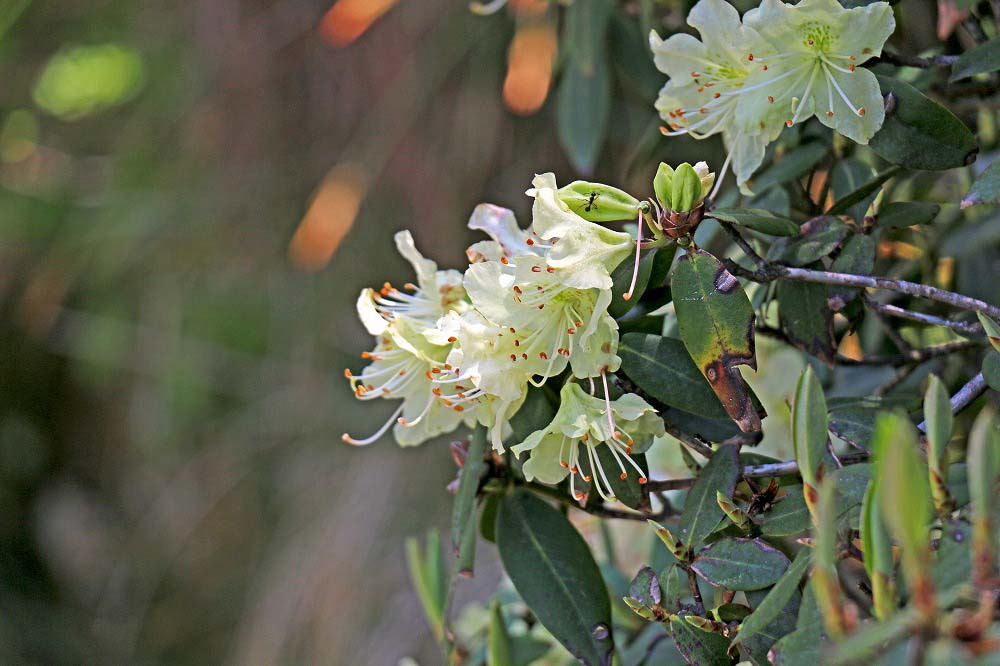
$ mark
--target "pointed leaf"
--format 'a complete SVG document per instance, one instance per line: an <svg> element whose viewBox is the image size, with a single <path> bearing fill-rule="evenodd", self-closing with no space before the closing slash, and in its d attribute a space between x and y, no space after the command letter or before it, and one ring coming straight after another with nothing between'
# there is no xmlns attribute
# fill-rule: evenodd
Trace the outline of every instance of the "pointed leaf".
<svg viewBox="0 0 1000 666"><path fill-rule="evenodd" d="M985 331L990 343L996 351L1000 352L1000 325L990 317L980 312L977 312L978 317Z"/></svg>
<svg viewBox="0 0 1000 666"><path fill-rule="evenodd" d="M760 539L737 538L727 537L717 541L700 551L691 565L691 569L714 586L732 590L754 590L767 587L777 582L789 565L789 560L784 554Z"/></svg>
<svg viewBox="0 0 1000 666"><path fill-rule="evenodd" d="M922 225L930 223L940 211L940 205L926 202L892 202L883 206L879 212L877 218L879 226L886 228L898 228Z"/></svg>
<svg viewBox="0 0 1000 666"><path fill-rule="evenodd" d="M812 524L811 516L805 501L801 486L785 487L786 494L775 503L771 509L759 516L761 533L766 536L789 536L799 534L811 528Z"/></svg>
<svg viewBox="0 0 1000 666"><path fill-rule="evenodd" d="M803 224L796 236L779 239L772 244L767 254L767 259L797 266L803 266L829 256L845 239L851 231L849 226L838 218L827 215L811 219Z"/></svg>
<svg viewBox="0 0 1000 666"><path fill-rule="evenodd" d="M827 285L803 282L781 281L777 287L777 296L781 328L795 346L830 364L836 359L836 348L833 329L833 313L830 307L829 291Z"/></svg>
<svg viewBox="0 0 1000 666"><path fill-rule="evenodd" d="M517 490L505 495L497 521L497 545L504 568L518 593L546 629L583 663L593 666L608 666L611 662L614 646L611 630L611 607L608 593L598 567L586 543L562 513L526 490Z"/></svg>
<svg viewBox="0 0 1000 666"><path fill-rule="evenodd" d="M748 365L756 370L754 346L754 315L753 308L739 280L729 273L715 257L705 251L697 250L680 257L671 284L680 333L685 346L701 372L706 377L728 413L744 432L760 432L761 424L746 385L737 368L738 365Z"/></svg>
<svg viewBox="0 0 1000 666"><path fill-rule="evenodd" d="M876 254L876 244L875 239L872 235L864 234L852 234L847 239L830 268L832 272L860 275L870 275L874 269ZM860 293L861 288L836 285L831 285L827 292L827 301L832 310L841 310L850 301Z"/></svg>
<svg viewBox="0 0 1000 666"><path fill-rule="evenodd" d="M853 191L837 200L833 206L827 211L826 215L837 215L845 213L855 205L867 199L872 195L876 193L887 180L900 171L899 167L892 167L881 172L875 175L865 183Z"/></svg>
<svg viewBox="0 0 1000 666"><path fill-rule="evenodd" d="M806 486L806 499L809 504L809 486L818 487L818 475L826 452L828 416L826 402L822 387L811 366L807 366L797 385L792 410L792 424L791 433L795 457Z"/></svg>
<svg viewBox="0 0 1000 666"><path fill-rule="evenodd" d="M721 492L728 497L732 496L740 469L737 446L725 445L718 448L687 495L680 521L680 531L676 536L691 548L697 548L714 529L724 517L724 513L716 501L716 493Z"/></svg>
<svg viewBox="0 0 1000 666"><path fill-rule="evenodd" d="M733 644L744 644L774 621L782 612L798 591L799 585L809 566L811 559L811 551L807 548L802 548L780 579L776 582L762 602L756 607L748 618L741 624L739 632L733 640Z"/></svg>
<svg viewBox="0 0 1000 666"><path fill-rule="evenodd" d="M741 226L762 233L774 236L796 236L799 232L799 225L791 220L777 215L767 210L750 208L745 209L727 208L718 208L713 210L707 215L713 218Z"/></svg>
<svg viewBox="0 0 1000 666"><path fill-rule="evenodd" d="M978 176L961 202L962 209L981 204L995 204L1000 203L1000 160L995 160L985 171Z"/></svg>
<svg viewBox="0 0 1000 666"><path fill-rule="evenodd" d="M515 666L512 642L504 620L499 601L495 599L490 606L490 620L488 632L488 654L487 665L492 666Z"/></svg>
<svg viewBox="0 0 1000 666"><path fill-rule="evenodd" d="M892 541L882 518L878 498L877 481L871 481L862 504L862 510L860 536L864 555L864 565L870 579L873 599L873 609L878 619L885 619L895 610L895 596L894 565L892 551Z"/></svg>
<svg viewBox="0 0 1000 666"><path fill-rule="evenodd" d="M952 64L952 71L949 79L950 83L979 74L992 72L1000 70L1000 38L994 38L964 53Z"/></svg>
<svg viewBox="0 0 1000 666"><path fill-rule="evenodd" d="M728 666L731 662L727 654L728 646L728 640L720 634L706 632L694 627L686 621L682 615L676 615L671 618L669 626L677 648L686 661L693 666Z"/></svg>
<svg viewBox="0 0 1000 666"><path fill-rule="evenodd" d="M951 111L929 99L911 85L900 80L884 76L877 76L884 95L892 94L894 101L891 112L887 113L883 126L869 142L870 147L879 155L890 162L910 169L933 170L944 170L971 164L975 159L979 149L973 134Z"/></svg>
<svg viewBox="0 0 1000 666"><path fill-rule="evenodd" d="M451 529L452 550L459 555L463 545L463 538L467 540L466 531L471 530L474 534L476 529L475 520L476 499L480 481L486 470L485 454L487 449L487 438L485 428L479 427L472 431L465 463L460 472L458 489L453 506ZM469 556L468 547L466 547L466 560ZM474 537L471 543L474 550Z"/></svg>

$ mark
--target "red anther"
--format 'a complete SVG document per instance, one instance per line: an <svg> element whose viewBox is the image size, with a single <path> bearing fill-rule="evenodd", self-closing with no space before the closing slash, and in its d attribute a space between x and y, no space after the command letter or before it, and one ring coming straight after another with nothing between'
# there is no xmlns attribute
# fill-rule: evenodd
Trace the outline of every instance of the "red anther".
<svg viewBox="0 0 1000 666"><path fill-rule="evenodd" d="M785 121L786 126L790 128L793 124L793 120L789 119Z"/></svg>
<svg viewBox="0 0 1000 666"><path fill-rule="evenodd" d="M769 95L767 98L769 103L773 103L774 101L774 97Z"/></svg>
<svg viewBox="0 0 1000 666"><path fill-rule="evenodd" d="M807 44L811 46L814 45L814 40L812 39L808 39L807 42Z"/></svg>
<svg viewBox="0 0 1000 666"><path fill-rule="evenodd" d="M401 376L405 375L406 370L404 369L399 371L399 376Z"/></svg>
<svg viewBox="0 0 1000 666"><path fill-rule="evenodd" d="M514 344L517 348L520 344L520 341L515 339Z"/></svg>
<svg viewBox="0 0 1000 666"><path fill-rule="evenodd" d="M382 390L383 394L388 395L390 392L391 391L387 388L382 387L384 388Z"/></svg>
<svg viewBox="0 0 1000 666"><path fill-rule="evenodd" d="M369 351L365 351L361 353L361 358L366 359L370 359L372 355Z"/></svg>
<svg viewBox="0 0 1000 666"><path fill-rule="evenodd" d="M767 71L768 69L768 65L764 64L762 68L763 71Z"/></svg>
<svg viewBox="0 0 1000 666"><path fill-rule="evenodd" d="M510 332L512 333L516 333L516 331L513 327L509 327Z"/></svg>
<svg viewBox="0 0 1000 666"><path fill-rule="evenodd" d="M449 343L453 343L457 341L457 339L455 336L450 336L447 340Z"/></svg>
<svg viewBox="0 0 1000 666"><path fill-rule="evenodd" d="M531 271L537 273L541 271L541 269L540 267L536 265L537 266L532 266Z"/></svg>
<svg viewBox="0 0 1000 666"><path fill-rule="evenodd" d="M453 407L454 411L455 411L459 412L464 411L464 407L461 405L456 405Z"/></svg>
<svg viewBox="0 0 1000 666"><path fill-rule="evenodd" d="M439 368L435 367L431 369L431 372L435 374L439 374L441 371Z"/></svg>
<svg viewBox="0 0 1000 666"><path fill-rule="evenodd" d="M512 362L516 361L517 356L515 355L517 354L512 354L511 353L510 358Z"/></svg>
<svg viewBox="0 0 1000 666"><path fill-rule="evenodd" d="M545 305L544 303L538 305L538 309L544 309Z"/></svg>
<svg viewBox="0 0 1000 666"><path fill-rule="evenodd" d="M748 60L752 62L754 59L754 55L751 53L749 53L748 56Z"/></svg>
<svg viewBox="0 0 1000 666"><path fill-rule="evenodd" d="M503 264L507 265L509 262L506 257L507 256L501 256L500 260L502 264Z"/></svg>
<svg viewBox="0 0 1000 666"><path fill-rule="evenodd" d="M855 61L856 60L856 56L852 55L848 57L851 61Z"/></svg>
<svg viewBox="0 0 1000 666"><path fill-rule="evenodd" d="M856 68L856 65L852 63L852 64L849 65L849 70L852 72L854 72Z"/></svg>
<svg viewBox="0 0 1000 666"><path fill-rule="evenodd" d="M552 267L547 267L546 270L549 273L554 273L555 269Z"/></svg>
<svg viewBox="0 0 1000 666"><path fill-rule="evenodd" d="M576 474L579 472L578 467L574 465L574 466L570 468L570 470L572 474Z"/></svg>
<svg viewBox="0 0 1000 666"><path fill-rule="evenodd" d="M690 74L691 76L696 78L702 75L699 74L701 73L695 72L697 71L692 71Z"/></svg>
<svg viewBox="0 0 1000 666"><path fill-rule="evenodd" d="M350 369L345 369L344 372L344 376L349 379L353 377L353 376Z"/></svg>
<svg viewBox="0 0 1000 666"><path fill-rule="evenodd" d="M541 359L547 360L548 359L548 355L543 351L538 353Z"/></svg>
<svg viewBox="0 0 1000 666"><path fill-rule="evenodd" d="M413 283L409 283L404 284L404 289L405 289L413 291L417 290L416 284L415 286Z"/></svg>
<svg viewBox="0 0 1000 666"><path fill-rule="evenodd" d="M620 440L621 438L621 434L619 431L615 431L613 435L614 439L616 440Z"/></svg>
<svg viewBox="0 0 1000 666"><path fill-rule="evenodd" d="M568 328L567 331L567 333L571 335L576 333L574 332L576 332L575 328Z"/></svg>
<svg viewBox="0 0 1000 666"><path fill-rule="evenodd" d="M592 479L592 477L590 476L584 476L583 478L585 482L590 482Z"/></svg>
<svg viewBox="0 0 1000 666"><path fill-rule="evenodd" d="M532 246L535 244L533 239L529 238L526 240L526 244L530 246Z"/></svg>
<svg viewBox="0 0 1000 666"><path fill-rule="evenodd" d="M433 376L430 371L426 371L428 372L425 372L425 376L430 380L433 380Z"/></svg>
<svg viewBox="0 0 1000 666"><path fill-rule="evenodd" d="M526 353L522 352L521 357L522 355L522 359L527 360L528 357Z"/></svg>
<svg viewBox="0 0 1000 666"><path fill-rule="evenodd" d="M706 114L708 111L708 109L703 107L699 109L699 113L702 114Z"/></svg>
<svg viewBox="0 0 1000 666"><path fill-rule="evenodd" d="M827 111L826 113L827 117L832 117L834 114L835 113L831 111Z"/></svg>
<svg viewBox="0 0 1000 666"><path fill-rule="evenodd" d="M432 393L437 396L441 396L442 394L442 390L438 387L436 387L432 389Z"/></svg>
<svg viewBox="0 0 1000 666"><path fill-rule="evenodd" d="M581 321L575 321L575 325L578 327L582 326L583 324L583 322Z"/></svg>
<svg viewBox="0 0 1000 666"><path fill-rule="evenodd" d="M639 484L642 485L646 484L648 481L649 480L645 477L643 477L641 476L638 480Z"/></svg>
<svg viewBox="0 0 1000 666"><path fill-rule="evenodd" d="M576 500L581 501L584 499L584 494L581 492L577 492L574 496Z"/></svg>
<svg viewBox="0 0 1000 666"><path fill-rule="evenodd" d="M465 389L465 387L461 385L457 384L456 383L455 388L458 391L464 391Z"/></svg>
<svg viewBox="0 0 1000 666"><path fill-rule="evenodd" d="M864 116L866 112L864 108L863 107L858 110L858 115L859 117L863 117Z"/></svg>
<svg viewBox="0 0 1000 666"><path fill-rule="evenodd" d="M630 455L632 452L632 446L630 445L628 446L626 446L626 453Z"/></svg>
<svg viewBox="0 0 1000 666"><path fill-rule="evenodd" d="M560 461L560 466L568 469L568 463L564 461Z"/></svg>
<svg viewBox="0 0 1000 666"><path fill-rule="evenodd" d="M450 364L446 363L443 366L444 369L449 371L453 368L452 367Z"/></svg>
<svg viewBox="0 0 1000 666"><path fill-rule="evenodd" d="M372 384L368 384L366 388L370 391L373 390L374 390L374 386Z"/></svg>
<svg viewBox="0 0 1000 666"><path fill-rule="evenodd" d="M721 97L721 93L717 92L713 94L713 98L717 99Z"/></svg>
<svg viewBox="0 0 1000 666"><path fill-rule="evenodd" d="M706 82L704 87L709 88L707 87L712 87L714 84L711 82Z"/></svg>
<svg viewBox="0 0 1000 666"><path fill-rule="evenodd" d="M588 441L589 439L589 433L585 433L582 438L582 441Z"/></svg>
<svg viewBox="0 0 1000 666"><path fill-rule="evenodd" d="M704 91L704 86L702 86L697 89L698 94Z"/></svg>
<svg viewBox="0 0 1000 666"><path fill-rule="evenodd" d="M627 477L627 473L623 472L620 475L620 479L624 481Z"/></svg>
<svg viewBox="0 0 1000 666"><path fill-rule="evenodd" d="M522 295L522 291L519 287L515 285L513 288L514 292L520 295L521 293Z"/></svg>

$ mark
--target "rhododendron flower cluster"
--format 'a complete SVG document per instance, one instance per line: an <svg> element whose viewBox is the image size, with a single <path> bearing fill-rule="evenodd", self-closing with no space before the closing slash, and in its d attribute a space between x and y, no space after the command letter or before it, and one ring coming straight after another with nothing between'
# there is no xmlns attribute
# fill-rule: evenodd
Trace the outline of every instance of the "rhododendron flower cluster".
<svg viewBox="0 0 1000 666"><path fill-rule="evenodd" d="M701 41L688 34L676 34L664 41L653 31L649 38L656 66L670 77L655 105L668 125L662 129L666 135L686 134L699 139L721 134L729 152L723 174L731 162L741 188L763 161L766 147L785 128L817 116L822 123L858 143L866 145L884 121L884 108L876 75L859 65L881 54L882 46L896 27L890 4L881 1L847 10L835 0L802 0L793 6L778 0L765 0L742 17L726 0L700 0L688 15L688 23L701 34Z"/></svg>
<svg viewBox="0 0 1000 666"><path fill-rule="evenodd" d="M530 386L541 386L554 377L563 378L561 407L552 423L513 448L515 453L530 452L524 471L550 483L580 472L577 447L582 441L590 470L599 470L595 486L603 498L612 498L612 489L593 449L606 444L620 469L615 474L643 473L629 455L644 450L664 428L651 407L635 394L611 399L606 375L619 369L618 325L607 310L612 298L612 271L643 243L624 232L612 230L591 220L638 219L663 243L661 217L670 212L670 197L698 206L715 178L703 163L694 168L681 164L676 173L692 175L686 184L678 177L677 195L662 193L646 204L615 188L578 181L560 189L551 173L536 176L527 194L534 199L530 226L520 228L511 210L483 203L472 214L468 226L490 237L469 246L467 271L442 270L418 252L408 230L395 234L396 247L414 268L416 283L363 290L356 304L362 323L375 338L375 348L361 355L371 363L358 374L344 371L358 399L402 400L399 406L375 434L362 439L345 434L343 440L354 445L370 444L391 429L399 445L415 445L461 426L485 425L495 451L503 451L510 420L524 401ZM654 189L663 190L663 169ZM595 385L603 387L603 397L594 397ZM590 394L576 382L586 380Z"/></svg>

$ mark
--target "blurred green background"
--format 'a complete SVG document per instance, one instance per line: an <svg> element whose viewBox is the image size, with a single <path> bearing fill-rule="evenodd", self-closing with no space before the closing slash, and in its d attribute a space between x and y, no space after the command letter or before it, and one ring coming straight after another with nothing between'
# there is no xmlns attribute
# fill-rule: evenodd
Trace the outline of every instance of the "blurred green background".
<svg viewBox="0 0 1000 666"><path fill-rule="evenodd" d="M394 664L408 654L429 665L440 659L406 578L402 539L446 524L451 502L444 488L456 472L444 441L402 451L388 437L365 451L345 446L340 433L367 436L390 414L390 404L359 407L341 373L370 345L353 309L360 288L411 279L392 245L393 231L410 227L421 250L444 267L463 267L468 213L482 200L513 207L525 225L530 201L522 194L535 172L554 170L562 183L580 175L581 159L565 155L556 132L554 75L561 56L555 5L542 0L513 0L497 15L477 16L457 0L4 0L0 5L0 421L0 664ZM620 2L608 30L608 62L615 68L607 136L599 145L593 177L642 194L658 160L722 162L718 142L662 141L652 103L663 78L652 68L645 43L654 5L661 34L682 24L683 3ZM474 582L462 585L462 598L485 598L501 574L488 550Z"/></svg>

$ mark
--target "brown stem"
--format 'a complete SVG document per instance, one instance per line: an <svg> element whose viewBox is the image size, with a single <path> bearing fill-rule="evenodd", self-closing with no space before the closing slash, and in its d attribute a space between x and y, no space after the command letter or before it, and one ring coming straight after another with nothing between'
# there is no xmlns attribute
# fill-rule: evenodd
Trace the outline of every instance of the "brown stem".
<svg viewBox="0 0 1000 666"><path fill-rule="evenodd" d="M958 56L950 55L940 55L925 57L912 56L894 53L889 51L883 51L880 57L875 59L869 60L865 65L873 65L882 62L896 66L926 69L937 67L950 67L958 60Z"/></svg>
<svg viewBox="0 0 1000 666"><path fill-rule="evenodd" d="M978 398L987 388L987 384L981 371L962 387L956 394L951 397L950 402L951 409L953 414L957 414ZM922 432L926 432L926 421L922 421L917 427Z"/></svg>
<svg viewBox="0 0 1000 666"><path fill-rule="evenodd" d="M895 317L929 325L948 327L959 332L971 335L981 335L983 330L980 324L955 321L937 316L909 310L894 305L881 303L869 298L866 302L866 306L875 311L887 316Z"/></svg>
<svg viewBox="0 0 1000 666"><path fill-rule="evenodd" d="M605 518L641 521L652 520L658 521L673 515L674 511L670 504L665 504L659 512L653 513L646 513L609 508L602 505L582 506L567 495L554 488L533 482L524 481L517 484L538 494L548 497L568 506L589 514Z"/></svg>
<svg viewBox="0 0 1000 666"><path fill-rule="evenodd" d="M883 277L848 274L771 264L756 272L750 271L729 260L725 260L726 267L734 274L755 282L764 283L782 279L814 283L888 290L925 298L950 305L957 308L986 314L994 318L1000 319L1000 308L980 300L927 285Z"/></svg>
<svg viewBox="0 0 1000 666"><path fill-rule="evenodd" d="M787 461L788 462L770 463L744 466L740 472L741 476L751 478L758 478L795 476L799 474L799 469L796 461ZM667 490L685 489L690 487L698 480L695 478L683 478L679 479L652 480L646 485L651 492ZM844 466L865 462L868 458L868 452L858 452L839 457Z"/></svg>

